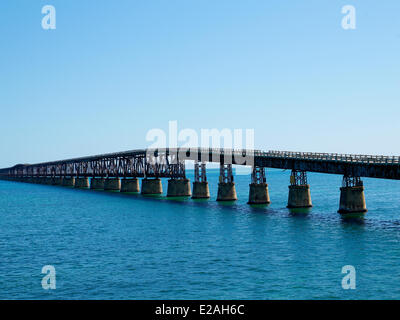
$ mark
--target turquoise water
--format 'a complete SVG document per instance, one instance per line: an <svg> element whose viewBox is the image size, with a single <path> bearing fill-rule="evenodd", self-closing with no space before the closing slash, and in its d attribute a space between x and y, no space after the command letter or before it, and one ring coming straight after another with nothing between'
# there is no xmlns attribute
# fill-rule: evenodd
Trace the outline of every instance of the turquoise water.
<svg viewBox="0 0 400 320"><path fill-rule="evenodd" d="M254 208L247 205L249 175L235 176L239 200L232 206L215 202L218 174L210 171L208 177L212 199L205 201L156 199L133 195L0 181L0 299L374 299L400 299L400 182L364 178L368 211L364 219L344 219L337 215L341 177L333 175L309 174L309 180L314 207L309 213L293 213L286 209L289 175L290 171L268 170L268 180L272 204L267 207ZM44 290L41 285L43 265L53 265L56 269L56 290ZM343 276L341 270L344 265L353 265L356 269L356 290L343 290L341 284Z"/></svg>

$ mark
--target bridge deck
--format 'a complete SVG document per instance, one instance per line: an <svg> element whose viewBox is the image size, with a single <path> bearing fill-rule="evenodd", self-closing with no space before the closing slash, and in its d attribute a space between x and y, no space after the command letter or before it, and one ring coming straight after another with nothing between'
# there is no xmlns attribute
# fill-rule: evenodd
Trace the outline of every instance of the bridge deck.
<svg viewBox="0 0 400 320"><path fill-rule="evenodd" d="M188 152L184 149L142 149L70 159L27 165L18 165L11 168L0 169L0 174L5 175L17 172L24 175L34 172L38 175L42 169L41 174L50 175L60 169L68 166L79 172L79 168L85 168L84 175L90 176L96 174L95 166L106 165L107 176L142 176L147 164L145 160L149 155L166 155L177 154L179 159L190 159L199 161L253 165L264 167L300 170L315 172L358 176L400 180L400 157L396 157L372 155L361 155L324 153L277 151L243 150L204 148L192 149ZM166 167L163 172L154 170L153 176L167 177L169 173Z"/></svg>

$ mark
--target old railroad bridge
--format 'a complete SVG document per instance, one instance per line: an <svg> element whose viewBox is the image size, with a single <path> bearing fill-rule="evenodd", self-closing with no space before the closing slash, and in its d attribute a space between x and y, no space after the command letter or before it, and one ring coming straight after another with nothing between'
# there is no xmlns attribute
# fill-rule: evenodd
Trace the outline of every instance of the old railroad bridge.
<svg viewBox="0 0 400 320"><path fill-rule="evenodd" d="M291 169L288 202L288 208L306 208L312 206L309 185L307 181L307 172L314 172L343 175L340 198L339 212L343 214L367 211L366 207L363 184L361 178L365 177L400 180L400 157L297 152L223 149L208 148L174 149L143 149L35 164L20 164L10 168L0 169L0 179L23 182L102 190L111 190L129 193L140 192L145 195L159 194L163 192L160 178L169 178L167 196L176 197L209 198L210 194L206 174L206 162L215 162L220 164L220 173L217 201L237 201L232 165L243 165L252 166L252 171L248 204L268 204L270 200L266 178L265 168ZM185 173L185 160L195 160L195 175L192 192L190 182ZM138 178L143 178L140 190Z"/></svg>

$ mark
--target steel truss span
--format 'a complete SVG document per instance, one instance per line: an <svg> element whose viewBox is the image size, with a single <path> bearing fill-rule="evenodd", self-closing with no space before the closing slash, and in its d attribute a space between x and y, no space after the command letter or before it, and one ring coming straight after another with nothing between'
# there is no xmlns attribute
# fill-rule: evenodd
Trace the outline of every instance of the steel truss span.
<svg viewBox="0 0 400 320"><path fill-rule="evenodd" d="M8 168L0 169L0 176L21 177L35 177L39 176L50 177L60 176L99 177L139 177L150 178L155 177L164 178L185 178L185 160L192 160L203 163L212 162L223 164L229 164L244 165L262 168L273 168L293 170L303 172L316 172L332 174L339 174L351 177L367 177L400 180L400 157L322 153L278 151L244 150L205 148L174 149L142 149L56 161L34 164L21 164Z"/></svg>

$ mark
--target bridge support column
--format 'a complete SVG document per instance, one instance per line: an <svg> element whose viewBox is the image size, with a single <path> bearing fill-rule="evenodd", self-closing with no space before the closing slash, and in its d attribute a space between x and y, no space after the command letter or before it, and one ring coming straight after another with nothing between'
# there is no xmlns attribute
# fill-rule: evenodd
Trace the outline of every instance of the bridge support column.
<svg viewBox="0 0 400 320"><path fill-rule="evenodd" d="M193 193L192 198L195 199L209 199L210 197L209 186L207 181L201 182L195 182L197 181L193 182Z"/></svg>
<svg viewBox="0 0 400 320"><path fill-rule="evenodd" d="M195 174L195 180L193 183L193 193L192 198L195 199L206 199L210 198L209 186L207 181L206 174L206 164L204 163L203 162L200 166L198 162L195 162L194 172Z"/></svg>
<svg viewBox="0 0 400 320"><path fill-rule="evenodd" d="M249 195L249 199L248 204L269 204L270 200L268 188L268 184L266 183L265 170L263 167L253 167L252 176L252 181L250 185Z"/></svg>
<svg viewBox="0 0 400 320"><path fill-rule="evenodd" d="M77 188L81 188L84 189L89 188L89 179L86 177L77 177L75 180L75 186L73 187Z"/></svg>
<svg viewBox="0 0 400 320"><path fill-rule="evenodd" d="M184 178L182 179L172 179L168 180L167 198L168 197L187 197L191 196L191 192L190 181L189 179Z"/></svg>
<svg viewBox="0 0 400 320"><path fill-rule="evenodd" d="M289 208L308 208L312 207L312 204L309 184L307 182L307 174L305 171L293 170L292 171L290 179L291 184L289 187L288 205L286 206Z"/></svg>
<svg viewBox="0 0 400 320"><path fill-rule="evenodd" d="M75 185L75 177L63 177L62 186L69 187L74 187Z"/></svg>
<svg viewBox="0 0 400 320"><path fill-rule="evenodd" d="M363 183L359 177L355 177L343 176L343 184L339 191L341 191L339 208L338 212L342 214L363 213L367 212Z"/></svg>
<svg viewBox="0 0 400 320"><path fill-rule="evenodd" d="M121 180L121 189L120 191L124 193L138 193L140 192L139 181L137 178L129 179L125 178Z"/></svg>
<svg viewBox="0 0 400 320"><path fill-rule="evenodd" d="M93 177L90 182L90 189L95 190L104 190L104 183L105 179L103 178L95 178Z"/></svg>
<svg viewBox="0 0 400 320"><path fill-rule="evenodd" d="M146 178L142 180L141 193L141 194L146 195L158 195L163 193L161 181L162 180L158 178L152 179L148 179Z"/></svg>
<svg viewBox="0 0 400 320"><path fill-rule="evenodd" d="M106 178L104 182L104 190L109 191L119 191L121 187L120 179L118 178Z"/></svg>
<svg viewBox="0 0 400 320"><path fill-rule="evenodd" d="M217 201L235 201L237 200L237 196L235 187L235 183L233 182L232 165L230 164L224 165L226 164L221 164L220 167L220 174L218 188Z"/></svg>

